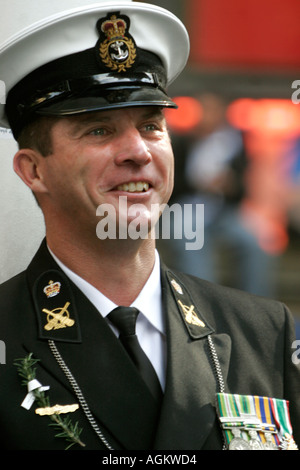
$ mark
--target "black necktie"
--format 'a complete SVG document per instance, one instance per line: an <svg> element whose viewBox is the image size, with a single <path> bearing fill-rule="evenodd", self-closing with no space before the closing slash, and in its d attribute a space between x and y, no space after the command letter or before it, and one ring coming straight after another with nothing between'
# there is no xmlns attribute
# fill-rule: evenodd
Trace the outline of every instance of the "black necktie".
<svg viewBox="0 0 300 470"><path fill-rule="evenodd" d="M162 396L162 390L156 373L150 361L138 342L138 339L135 332L136 320L139 313L138 309L131 307L124 307L120 306L113 310L108 316L109 320L117 327L120 333L119 338L124 347L139 371L154 397L160 401Z"/></svg>

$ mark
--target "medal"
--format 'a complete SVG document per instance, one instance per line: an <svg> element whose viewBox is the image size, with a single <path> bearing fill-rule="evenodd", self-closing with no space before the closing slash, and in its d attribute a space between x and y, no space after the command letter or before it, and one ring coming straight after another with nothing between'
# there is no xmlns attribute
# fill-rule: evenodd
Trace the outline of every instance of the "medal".
<svg viewBox="0 0 300 470"><path fill-rule="evenodd" d="M264 446L262 442L260 441L259 436L256 430L249 430L248 433L250 439L249 442L249 446L251 449L252 450L264 450Z"/></svg>
<svg viewBox="0 0 300 470"><path fill-rule="evenodd" d="M285 400L259 396L217 393L217 410L220 423L224 434L227 447L230 450L298 450L292 435L292 428L290 420L288 402Z"/></svg>
<svg viewBox="0 0 300 470"><path fill-rule="evenodd" d="M230 451L231 450L251 450L251 448L247 441L240 437L240 430L237 428L232 428L231 431L234 437L233 438L230 442L228 447Z"/></svg>
<svg viewBox="0 0 300 470"><path fill-rule="evenodd" d="M272 440L272 436L271 432L268 432L268 431L264 433L265 438L266 442L264 444L264 449L267 450L279 450L279 449L276 445Z"/></svg>
<svg viewBox="0 0 300 470"><path fill-rule="evenodd" d="M293 438L290 434L286 433L284 436L282 441L280 447L282 450L298 450L298 448Z"/></svg>

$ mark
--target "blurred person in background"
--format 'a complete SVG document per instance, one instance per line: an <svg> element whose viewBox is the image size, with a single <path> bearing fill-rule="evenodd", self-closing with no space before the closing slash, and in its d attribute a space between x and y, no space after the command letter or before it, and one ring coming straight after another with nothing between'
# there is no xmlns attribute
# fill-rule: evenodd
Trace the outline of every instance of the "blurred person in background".
<svg viewBox="0 0 300 470"><path fill-rule="evenodd" d="M200 251L186 250L182 240L172 240L171 247L173 254L172 263L177 269L214 282L222 282L220 271L222 264L226 267L229 261L229 282L236 287L255 294L269 296L274 295L272 270L274 266L274 257L266 253L261 247L255 233L245 224L241 212L241 205L247 192L245 181L245 175L248 165L248 159L242 133L230 125L227 118L227 103L225 99L215 93L205 93L199 96L202 109L202 118L197 128L193 133L193 144L186 148L185 173L186 189L190 192L179 196L178 202L184 203L204 204L204 244ZM227 256L222 262L222 252Z"/></svg>

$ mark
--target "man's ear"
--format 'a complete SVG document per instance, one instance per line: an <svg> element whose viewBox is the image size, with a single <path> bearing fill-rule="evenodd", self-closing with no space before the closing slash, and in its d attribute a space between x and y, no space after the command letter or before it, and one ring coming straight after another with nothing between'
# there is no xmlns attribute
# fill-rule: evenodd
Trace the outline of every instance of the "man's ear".
<svg viewBox="0 0 300 470"><path fill-rule="evenodd" d="M35 193L45 192L47 191L40 168L43 157L36 151L32 149L21 149L16 153L14 157L13 164L14 170L27 186Z"/></svg>

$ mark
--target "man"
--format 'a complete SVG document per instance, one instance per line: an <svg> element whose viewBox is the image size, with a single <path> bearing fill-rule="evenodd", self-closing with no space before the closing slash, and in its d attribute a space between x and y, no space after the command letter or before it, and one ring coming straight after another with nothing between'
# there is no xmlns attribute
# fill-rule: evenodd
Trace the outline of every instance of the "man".
<svg viewBox="0 0 300 470"><path fill-rule="evenodd" d="M64 449L69 443L73 449L126 450L218 450L233 443L249 448L251 439L247 426L259 432L259 445L267 446L266 432L271 432L274 445L295 447L291 434L299 442L299 372L292 360L293 327L291 315L281 304L220 287L188 276L172 272L160 262L151 233L155 221L152 208L168 202L173 182L173 155L162 108L174 106L164 88L182 70L188 54L188 39L184 26L169 12L148 4L126 2L101 3L63 12L29 28L6 44L0 53L5 72L8 94L2 122L11 127L20 148L14 159L15 171L33 192L44 214L46 229L46 238L27 270L0 287L1 334L6 346L6 364L1 367L0 398L1 447L5 449ZM122 328L114 316L117 306L135 307L138 314L136 328L139 341L154 367L156 383L141 374L127 352ZM254 397L267 397L264 412L272 406L271 418L252 410ZM227 415L226 400L236 400L241 412ZM278 405L286 406L285 420L277 417ZM16 78L12 73L18 61L22 61L22 71ZM130 236L130 228L134 227L148 236ZM121 316L130 322L132 310L122 309ZM128 341L138 349L134 334ZM233 440L233 431L237 426L239 435ZM106 236L102 229L106 222L109 228ZM65 0L64 10L73 3Z"/></svg>

